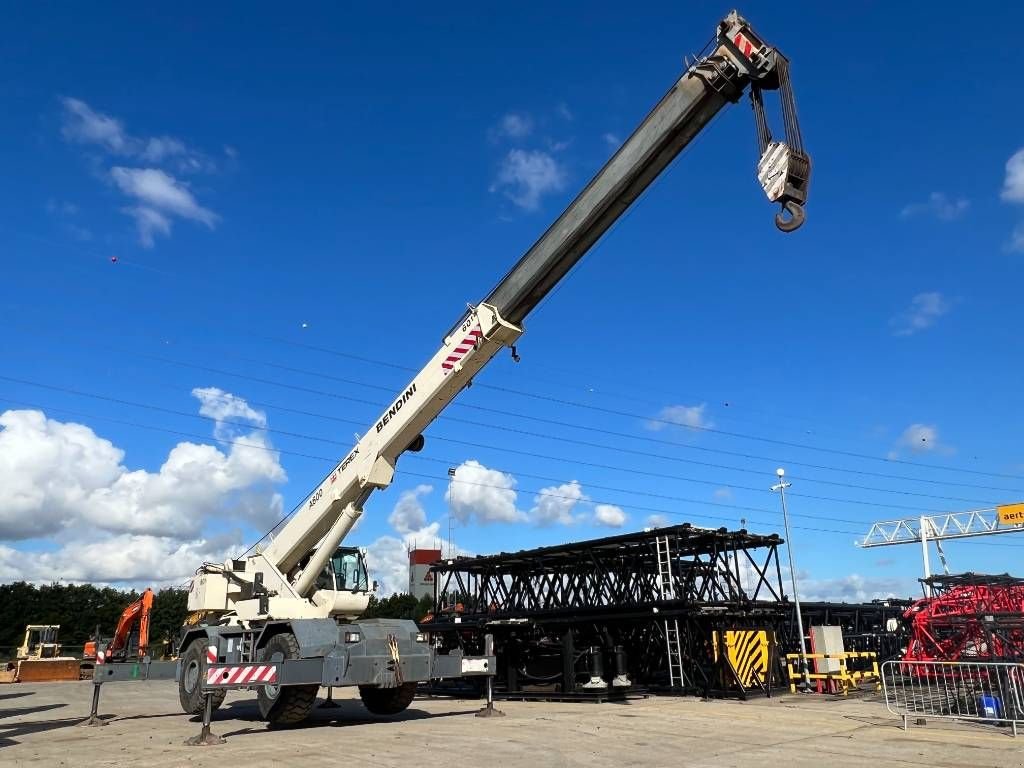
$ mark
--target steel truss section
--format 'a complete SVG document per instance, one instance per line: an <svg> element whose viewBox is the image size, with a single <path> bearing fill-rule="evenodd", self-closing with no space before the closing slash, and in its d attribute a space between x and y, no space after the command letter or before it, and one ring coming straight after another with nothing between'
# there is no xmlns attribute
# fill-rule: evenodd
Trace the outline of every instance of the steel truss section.
<svg viewBox="0 0 1024 768"><path fill-rule="evenodd" d="M594 617L607 615L618 619L632 611L648 616L654 605L662 612L699 605L706 607L742 608L758 601L781 601L782 594L777 547L783 541L776 535L762 536L740 531L713 530L684 525L512 553L442 561L431 568L435 581L435 608L443 612L445 600L457 596L464 620L477 615L488 619L543 616ZM667 541L672 564L672 600L663 600L657 557L657 540ZM759 559L754 556L760 549L765 555Z"/></svg>
<svg viewBox="0 0 1024 768"><path fill-rule="evenodd" d="M918 542L922 541L922 528L927 527L925 534L928 541L935 541L1019 532L1024 531L1024 526L1001 524L996 508L971 511L922 516L874 523L865 538L857 544L865 548Z"/></svg>
<svg viewBox="0 0 1024 768"><path fill-rule="evenodd" d="M728 685L713 644L716 631L766 628L772 637L782 629L789 604L784 602L778 547L783 543L779 535L754 535L744 530L710 529L681 525L512 553L444 560L434 564L435 604L432 618L425 624L442 646L458 645L473 650L484 630L495 635L499 688L511 693L529 686L549 686L566 694L605 689L610 685L668 686L670 681L666 632L678 625L677 667L682 661L682 681L676 689L704 693Z"/></svg>

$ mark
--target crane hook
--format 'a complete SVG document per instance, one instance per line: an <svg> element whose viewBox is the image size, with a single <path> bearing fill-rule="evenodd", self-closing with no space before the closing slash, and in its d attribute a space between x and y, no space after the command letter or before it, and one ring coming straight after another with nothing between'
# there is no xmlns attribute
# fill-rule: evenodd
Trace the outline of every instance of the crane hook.
<svg viewBox="0 0 1024 768"><path fill-rule="evenodd" d="M805 220L806 216L803 206L792 200L788 200L783 205L783 210L777 213L775 217L775 223L778 229L784 232L790 232L794 231L802 226ZM789 219L785 218L784 212L789 212Z"/></svg>

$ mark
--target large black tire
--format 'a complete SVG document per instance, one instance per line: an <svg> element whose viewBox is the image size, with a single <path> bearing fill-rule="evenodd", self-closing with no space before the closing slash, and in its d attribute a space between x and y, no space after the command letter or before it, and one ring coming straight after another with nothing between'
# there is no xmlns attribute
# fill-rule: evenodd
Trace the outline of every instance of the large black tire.
<svg viewBox="0 0 1024 768"><path fill-rule="evenodd" d="M401 712L408 708L416 695L417 683L405 683L397 687L391 688L382 688L374 686L359 686L360 696L365 707L372 713L378 715L393 715Z"/></svg>
<svg viewBox="0 0 1024 768"><path fill-rule="evenodd" d="M200 637L193 640L181 657L181 673L178 683L180 704L184 712L191 715L202 715L205 704L200 679L203 669L207 643L205 638ZM225 698L227 691L222 689L212 691L212 706L214 710L221 706Z"/></svg>
<svg viewBox="0 0 1024 768"><path fill-rule="evenodd" d="M314 706L320 685L315 684L298 686L263 685L258 688L257 697L261 716L267 721L276 725L293 725L304 721ZM300 649L296 638L290 633L282 633L271 638L264 647L261 654L261 661L280 661L299 658Z"/></svg>

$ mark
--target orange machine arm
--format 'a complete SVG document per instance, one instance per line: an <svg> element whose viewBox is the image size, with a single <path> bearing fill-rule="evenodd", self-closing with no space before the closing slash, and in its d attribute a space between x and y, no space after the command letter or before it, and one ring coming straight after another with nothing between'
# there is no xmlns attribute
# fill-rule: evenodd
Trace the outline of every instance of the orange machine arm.
<svg viewBox="0 0 1024 768"><path fill-rule="evenodd" d="M140 657L144 656L148 647L149 628L154 596L151 588L147 588L139 599L128 606L123 612L120 618L113 638L107 647L106 654L108 658L113 654L117 654L126 650L129 634L137 618L139 622L139 630L138 653Z"/></svg>

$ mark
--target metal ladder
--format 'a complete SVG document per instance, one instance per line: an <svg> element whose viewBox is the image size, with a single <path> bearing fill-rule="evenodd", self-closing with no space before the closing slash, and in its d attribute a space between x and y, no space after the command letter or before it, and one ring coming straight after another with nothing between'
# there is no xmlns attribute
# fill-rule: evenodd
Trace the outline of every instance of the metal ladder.
<svg viewBox="0 0 1024 768"><path fill-rule="evenodd" d="M679 625L677 619L664 619L664 627L669 674L671 688L682 687L686 681L683 669ZM655 537L658 566L658 576L660 596L662 600L675 600L675 594L672 570L672 561L669 537Z"/></svg>
<svg viewBox="0 0 1024 768"><path fill-rule="evenodd" d="M240 663L251 663L256 662L254 650L255 634L251 632L244 632L239 641Z"/></svg>

